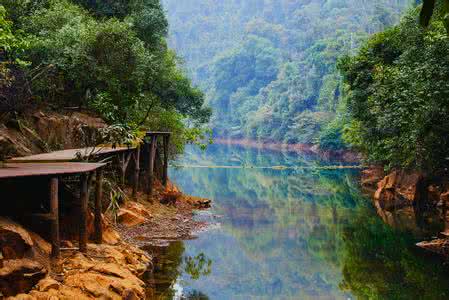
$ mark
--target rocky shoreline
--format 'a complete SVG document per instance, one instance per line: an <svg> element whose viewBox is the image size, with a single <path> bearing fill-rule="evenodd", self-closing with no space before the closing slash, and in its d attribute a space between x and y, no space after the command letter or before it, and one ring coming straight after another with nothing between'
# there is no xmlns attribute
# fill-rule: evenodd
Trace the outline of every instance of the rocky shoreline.
<svg viewBox="0 0 449 300"><path fill-rule="evenodd" d="M163 191L160 185L152 199L148 201L146 195L139 195L136 199L125 201L117 213L117 223L113 223L111 215L105 214L103 223L105 229L103 244L89 243L87 254L79 253L72 241L63 241L62 256L58 262L50 259L51 245L37 234L9 219L0 218L0 247L2 254L0 273L0 291L3 298L10 299L63 299L143 299L149 294L153 294L152 288L142 279L144 274L152 273L153 255L138 248L147 245L162 244L171 241L193 238L193 234L208 224L195 221L193 215L195 210L210 207L210 200L186 196L179 192L176 187L170 184L170 189Z"/></svg>
<svg viewBox="0 0 449 300"><path fill-rule="evenodd" d="M171 182L166 190L156 179L153 197L149 199L146 194L139 194L133 199L131 189L125 189L125 197L116 210L107 210L103 216L103 244L89 243L87 254L79 253L76 240L73 236L73 225L76 221L72 215L67 215L60 220L64 238L61 243L62 249L61 259L57 261L50 259L51 245L36 232L45 233L48 229L24 225L15 220L0 216L0 299L143 299L152 294L152 287L144 281L145 275L153 271L153 254L139 248L148 245L163 245L171 241L194 238L194 233L205 228L207 224L193 220L194 210L210 207L210 200L183 195ZM26 118L14 123L0 124L0 157L22 156L46 152L54 148L74 148L83 146L83 136L79 136L79 129L93 133L106 125L104 121L86 112L57 112L39 110L28 113ZM93 213L88 219L88 234L93 237L94 228ZM16 195L10 195L12 201Z"/></svg>
<svg viewBox="0 0 449 300"><path fill-rule="evenodd" d="M378 214L383 220L383 221L391 226L417 232L423 235L435 237L433 239L417 243L418 247L437 254L449 259L449 176L445 174L434 176L420 172L408 172L404 170L397 170L387 173L380 167L372 167L363 171L361 181L366 192L372 197L374 205ZM436 229L440 233L435 233Z"/></svg>

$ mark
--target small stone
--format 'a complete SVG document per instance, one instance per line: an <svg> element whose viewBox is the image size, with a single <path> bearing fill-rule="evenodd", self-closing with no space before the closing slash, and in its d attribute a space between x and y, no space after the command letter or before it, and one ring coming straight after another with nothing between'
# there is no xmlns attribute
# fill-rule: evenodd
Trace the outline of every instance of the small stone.
<svg viewBox="0 0 449 300"><path fill-rule="evenodd" d="M58 290L60 286L60 283L53 279L49 277L45 277L47 278L42 279L37 285L38 290L42 292L46 292L52 289Z"/></svg>
<svg viewBox="0 0 449 300"><path fill-rule="evenodd" d="M131 227L136 226L142 224L146 222L146 218L130 210L121 208L118 213L117 218L119 222L120 223L128 227Z"/></svg>

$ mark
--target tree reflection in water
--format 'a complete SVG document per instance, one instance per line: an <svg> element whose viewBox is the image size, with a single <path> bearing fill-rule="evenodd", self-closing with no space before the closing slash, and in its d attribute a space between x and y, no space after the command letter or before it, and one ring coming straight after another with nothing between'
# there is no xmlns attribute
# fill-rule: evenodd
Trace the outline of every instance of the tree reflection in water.
<svg viewBox="0 0 449 300"><path fill-rule="evenodd" d="M171 169L171 177L185 192L214 200L214 212L223 216L220 220L221 227L200 235L198 239L184 242L184 258L173 259L178 267L177 277L171 277L171 284L178 283L186 295L199 291L213 299L382 299L446 299L449 294L448 270L438 261L421 255L413 245L417 240L414 231L407 228L392 228L382 222L372 205L371 201L362 194L359 187L358 171L344 170L326 170L202 169ZM234 158L228 164L267 166L280 165L288 166L305 165L310 166L323 164L320 160L302 155L213 145L205 154L195 153L190 150L186 162L194 164L226 165L229 157ZM205 255L214 262L208 269L208 264L201 254Z"/></svg>
<svg viewBox="0 0 449 300"><path fill-rule="evenodd" d="M145 280L148 286L147 293L147 298L152 299L208 299L207 295L199 291L194 290L187 292L184 296L183 291L179 291L177 284L180 277L184 274L188 274L192 280L199 280L202 276L206 276L210 274L212 265L212 260L206 257L205 253L201 253L195 256L184 256L185 249L184 242L180 241L172 242L167 246L147 246L144 249L153 255L153 269L146 274Z"/></svg>

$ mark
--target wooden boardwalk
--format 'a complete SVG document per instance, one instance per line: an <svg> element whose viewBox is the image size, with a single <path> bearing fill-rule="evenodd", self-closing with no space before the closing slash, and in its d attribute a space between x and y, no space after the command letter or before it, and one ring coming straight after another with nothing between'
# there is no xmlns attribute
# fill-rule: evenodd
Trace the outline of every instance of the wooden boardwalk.
<svg viewBox="0 0 449 300"><path fill-rule="evenodd" d="M88 148L71 149L65 150L57 151L23 157L18 157L7 160L7 162L14 163L38 163L61 162L66 162L77 161L81 158L95 158L101 156L105 156L119 154L135 150L135 147L130 148L126 147L119 147L115 148L109 147L90 147Z"/></svg>
<svg viewBox="0 0 449 300"><path fill-rule="evenodd" d="M30 163L22 163L18 164L5 164L0 170L0 179L16 179L34 177L44 177L49 179L49 203L50 211L46 213L33 214L32 217L42 219L50 222L51 226L51 234L52 256L57 259L60 255L59 220L59 209L60 205L59 192L59 182L62 177L67 176L80 176L80 207L79 216L79 248L81 252L87 252L87 220L89 193L89 179L94 173L96 176L96 188L97 190L95 202L95 233L97 242L101 243L102 239L101 214L102 180L102 168L106 165L101 163L42 163L38 164Z"/></svg>
<svg viewBox="0 0 449 300"><path fill-rule="evenodd" d="M0 179L17 178L31 177L38 176L51 176L74 175L84 173L92 172L106 165L105 164L97 163L44 163L46 164L38 163L26 163L28 164L20 163L6 163L0 170Z"/></svg>
<svg viewBox="0 0 449 300"><path fill-rule="evenodd" d="M168 179L167 175L170 132L147 132L143 146L133 147L95 147L72 149L9 159L0 169L0 180L40 177L48 178L49 184L49 193L50 211L46 213L34 214L33 217L44 219L51 223L52 256L56 258L60 257L59 216L59 208L60 204L59 193L59 185L60 179L69 176L79 176L80 188L79 241L79 248L81 252L87 252L87 218L90 183L95 182L96 191L95 196L95 217L94 221L95 227L95 242L102 243L102 223L103 169L107 163L92 163L87 161L99 160L111 162L116 158L121 174L121 183L125 185L125 174L130 162L134 160L133 181L133 195L136 196L139 186L140 162L143 154L149 156L145 168L147 180L145 185L147 193L151 197L152 191L154 166L159 137L163 137L163 183L166 187Z"/></svg>

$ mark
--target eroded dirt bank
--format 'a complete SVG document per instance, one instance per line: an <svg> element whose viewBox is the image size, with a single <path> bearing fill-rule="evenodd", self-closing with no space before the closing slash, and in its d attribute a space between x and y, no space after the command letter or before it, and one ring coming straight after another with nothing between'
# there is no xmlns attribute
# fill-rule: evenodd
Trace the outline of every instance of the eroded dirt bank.
<svg viewBox="0 0 449 300"><path fill-rule="evenodd" d="M4 120L0 120L0 158L3 157L23 156L65 149L84 147L86 142L90 135L94 135L98 129L106 126L106 123L100 118L88 112L69 111L57 112L46 110L36 110L21 118Z"/></svg>

